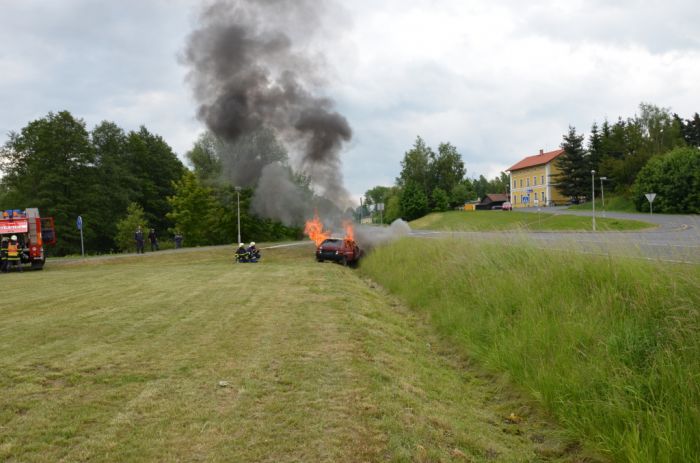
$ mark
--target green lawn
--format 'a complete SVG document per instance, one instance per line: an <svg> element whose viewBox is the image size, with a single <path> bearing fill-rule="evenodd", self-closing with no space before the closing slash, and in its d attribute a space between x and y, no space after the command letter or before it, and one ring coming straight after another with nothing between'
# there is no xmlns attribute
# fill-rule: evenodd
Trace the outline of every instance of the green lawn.
<svg viewBox="0 0 700 463"><path fill-rule="evenodd" d="M353 270L332 263L316 264L311 245L265 250L260 264L233 264L231 247L191 249L131 256L50 262L44 271L2 275L3 297L0 318L0 462L129 462L152 461L265 462L504 461L591 461L583 448L539 412L532 400L498 377L487 375L459 350L437 336L426 320Z"/></svg>
<svg viewBox="0 0 700 463"><path fill-rule="evenodd" d="M592 227L592 219L588 217L541 212L537 213L494 210L496 211L452 211L441 213L432 213L409 223L413 229L424 230L457 231L499 231L512 230L535 231L590 231ZM597 231L614 231L637 230L654 227L655 225L640 221L596 217Z"/></svg>
<svg viewBox="0 0 700 463"><path fill-rule="evenodd" d="M362 264L359 269L431 319L438 330L493 371L503 372L538 398L553 414L619 462L670 463L700 461L700 277L700 266L662 263L615 257L601 257L535 248L524 242L514 246L504 246L474 237L434 239L409 238L376 250Z"/></svg>

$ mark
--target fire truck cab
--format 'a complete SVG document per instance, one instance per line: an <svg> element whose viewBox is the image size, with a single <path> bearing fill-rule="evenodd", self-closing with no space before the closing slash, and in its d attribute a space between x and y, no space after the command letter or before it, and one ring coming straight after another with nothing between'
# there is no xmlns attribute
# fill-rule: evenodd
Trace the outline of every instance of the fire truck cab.
<svg viewBox="0 0 700 463"><path fill-rule="evenodd" d="M45 262L44 245L55 245L56 239L54 221L52 217L41 217L37 208L28 208L24 210L8 210L0 211L0 238L9 240L12 235L16 236L21 249L20 261L22 265L29 263L32 269L41 270Z"/></svg>

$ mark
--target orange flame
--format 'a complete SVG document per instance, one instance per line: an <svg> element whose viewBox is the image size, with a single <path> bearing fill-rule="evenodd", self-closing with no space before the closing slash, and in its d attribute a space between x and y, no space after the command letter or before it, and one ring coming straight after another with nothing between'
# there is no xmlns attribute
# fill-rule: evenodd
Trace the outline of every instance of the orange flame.
<svg viewBox="0 0 700 463"><path fill-rule="evenodd" d="M353 223L347 220L343 222L343 226L345 230L345 241L354 241L354 229L352 224Z"/></svg>
<svg viewBox="0 0 700 463"><path fill-rule="evenodd" d="M331 231L323 231L323 224L320 220L316 212L312 220L306 220L304 232L311 240L315 242L316 246L319 246L323 241L331 236Z"/></svg>

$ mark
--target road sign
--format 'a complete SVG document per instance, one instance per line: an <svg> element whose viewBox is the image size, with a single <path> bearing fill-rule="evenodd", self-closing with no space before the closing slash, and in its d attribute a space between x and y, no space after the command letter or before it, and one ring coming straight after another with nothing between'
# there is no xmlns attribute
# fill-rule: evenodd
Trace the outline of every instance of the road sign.
<svg viewBox="0 0 700 463"><path fill-rule="evenodd" d="M81 216L78 216L76 221L77 229L82 231L83 225L83 221Z"/></svg>
<svg viewBox="0 0 700 463"><path fill-rule="evenodd" d="M650 215L654 214L653 213L653 202L656 196L656 193L646 193L645 196L649 202L650 204Z"/></svg>

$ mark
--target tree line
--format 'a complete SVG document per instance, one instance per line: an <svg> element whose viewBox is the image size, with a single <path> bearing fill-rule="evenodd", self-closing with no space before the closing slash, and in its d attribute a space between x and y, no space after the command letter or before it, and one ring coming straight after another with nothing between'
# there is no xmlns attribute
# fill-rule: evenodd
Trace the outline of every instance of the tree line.
<svg viewBox="0 0 700 463"><path fill-rule="evenodd" d="M460 154L454 145L448 142L439 143L437 151L429 147L419 135L412 148L404 154L400 173L392 187L377 186L370 189L364 194L365 201L359 213L365 216L372 214L375 220L380 218L387 224L398 218L412 220L428 213L445 211L462 206L466 202L481 198L490 193L506 193L509 182L509 176L503 172L497 177L489 180L482 175L475 179L466 178L467 170ZM384 204L384 210L381 215L376 209L375 204Z"/></svg>
<svg viewBox="0 0 700 463"><path fill-rule="evenodd" d="M639 108L639 114L626 119L619 118L613 125L606 120L600 126L594 121L587 140L571 126L560 147L566 151L555 160L561 172L555 179L560 193L572 198L591 197L591 171L595 169L596 175L606 177L606 188L633 201L639 211L649 211L649 206L644 193L657 193L658 197L654 204L654 209L659 212L700 213L700 116L697 112L691 119L683 119L668 109L642 103Z"/></svg>
<svg viewBox="0 0 700 463"><path fill-rule="evenodd" d="M594 122L587 140L572 127L564 137L560 147L566 151L556 161L561 173L554 181L563 195L575 198L586 198L590 196L592 170L607 178L606 189L631 199L639 211L649 211L649 206L644 194L650 192L658 193L653 209L662 212L700 212L700 116L697 112L691 119L684 119L664 108L642 103L638 115L611 123L606 120L600 125ZM404 154L400 173L393 186L376 186L366 191L357 215L388 223L398 218L412 220L434 211L444 211L461 206L466 202L482 198L488 193L508 193L509 176L504 172L490 181L482 175L475 179L466 178L466 167L456 147L449 143L440 143L436 153L419 135L411 149ZM385 204L381 215L376 204Z"/></svg>
<svg viewBox="0 0 700 463"><path fill-rule="evenodd" d="M57 256L80 252L80 234L76 225L77 216L83 216L86 251L98 253L126 251L134 248L133 234L136 227L155 228L163 240L177 231L184 234L187 245L196 245L229 243L237 238L236 215L237 193L230 184L215 181L217 152L204 153L211 157L208 165L202 156L201 142L187 154L195 167L194 172L187 169L163 138L142 126L139 130L127 132L112 122L104 121L89 131L85 123L67 111L61 111L30 122L18 132L11 132L0 150L0 164L3 174L0 184L0 209L23 209L37 206L43 215L54 217L58 242L54 252ZM261 240L299 235L299 229L255 217L248 211L254 188L250 186L240 191L241 234Z"/></svg>

